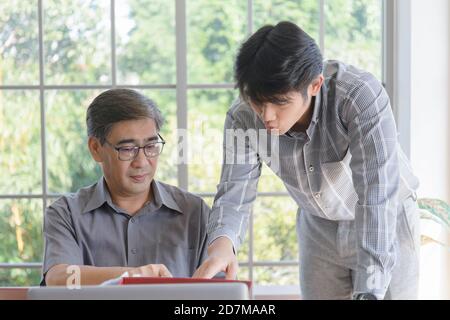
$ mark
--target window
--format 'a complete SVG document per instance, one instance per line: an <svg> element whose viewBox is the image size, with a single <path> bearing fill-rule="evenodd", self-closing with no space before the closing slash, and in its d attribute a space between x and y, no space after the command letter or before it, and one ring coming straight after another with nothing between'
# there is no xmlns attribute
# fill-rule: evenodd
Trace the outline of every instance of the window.
<svg viewBox="0 0 450 320"><path fill-rule="evenodd" d="M220 174L222 131L226 111L237 94L233 87L233 62L239 45L248 35L265 24L288 19L300 25L320 43L326 58L341 59L367 69L378 77L382 77L382 0L232 0L226 1L212 0L36 0L31 1L1 2L0 7L0 197L0 285L35 285L39 283L41 261L43 254L42 223L44 209L60 195L93 183L100 177L101 171L90 158L86 144L85 111L92 98L102 91L112 87L129 87L138 89L156 101L166 118L162 133L167 142L156 178L187 189L204 197L211 205ZM241 278L250 278L258 284L298 284L297 249L295 230L296 205L289 197L280 181L265 166L259 186L260 194L255 204L247 239L239 255ZM178 164L176 128L188 128L188 151L193 155L188 164Z"/></svg>

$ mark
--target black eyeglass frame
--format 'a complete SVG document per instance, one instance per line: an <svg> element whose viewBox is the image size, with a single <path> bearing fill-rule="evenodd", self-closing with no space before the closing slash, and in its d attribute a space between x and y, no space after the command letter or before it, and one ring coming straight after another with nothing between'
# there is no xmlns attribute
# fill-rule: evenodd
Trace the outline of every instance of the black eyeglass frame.
<svg viewBox="0 0 450 320"><path fill-rule="evenodd" d="M118 159L121 161L131 161L135 160L139 153L140 149L143 149L144 154L147 159L153 158L159 156L162 152L164 148L164 146L166 142L160 134L158 132L157 136L158 135L159 140L155 142L151 142L143 146L137 146L131 147L133 150L133 156L129 158L125 159L121 158L121 150L125 148L130 150L130 147L118 147L112 144L108 141L105 138L105 143L117 151L118 155ZM161 148L158 154L154 155L148 155L145 148L149 146L154 146L158 144L161 144Z"/></svg>

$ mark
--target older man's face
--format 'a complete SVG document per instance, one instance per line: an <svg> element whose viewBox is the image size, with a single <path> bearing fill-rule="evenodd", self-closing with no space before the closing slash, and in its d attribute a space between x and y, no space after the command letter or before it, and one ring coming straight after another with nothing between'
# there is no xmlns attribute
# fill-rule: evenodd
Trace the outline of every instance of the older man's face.
<svg viewBox="0 0 450 320"><path fill-rule="evenodd" d="M140 149L136 157L132 159L124 161L119 159L119 154L116 148L128 148L148 146L153 144L159 140L155 120L148 118L144 119L122 121L114 124L107 138L107 143L100 147L101 164L105 178L111 193L124 197L129 196L136 196L148 194L151 182L156 172L159 156L148 158L144 153L144 149Z"/></svg>

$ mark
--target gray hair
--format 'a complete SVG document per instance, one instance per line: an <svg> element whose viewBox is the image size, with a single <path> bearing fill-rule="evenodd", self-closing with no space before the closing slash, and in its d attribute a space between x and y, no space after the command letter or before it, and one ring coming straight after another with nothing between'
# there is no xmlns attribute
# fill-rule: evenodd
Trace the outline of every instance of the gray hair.
<svg viewBox="0 0 450 320"><path fill-rule="evenodd" d="M110 89L97 96L88 107L86 117L87 131L88 137L95 137L99 139L101 144L104 144L109 133L114 124L121 121L132 120L136 120L150 118L154 120L156 125L158 133L163 125L164 120L162 115L155 102L137 91L129 89Z"/></svg>

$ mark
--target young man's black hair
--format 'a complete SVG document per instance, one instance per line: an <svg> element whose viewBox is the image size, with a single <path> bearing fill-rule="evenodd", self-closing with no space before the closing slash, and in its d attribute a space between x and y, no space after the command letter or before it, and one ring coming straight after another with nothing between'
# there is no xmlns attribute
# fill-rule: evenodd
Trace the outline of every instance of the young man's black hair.
<svg viewBox="0 0 450 320"><path fill-rule="evenodd" d="M268 25L263 27L251 36L240 48L235 65L235 76L236 84L243 98L249 99L256 104L261 104L265 102L283 103L283 95L293 90L299 91L305 99L308 86L321 72L323 67L322 55L318 46L314 40L298 26L290 22L281 22L274 26Z"/></svg>

